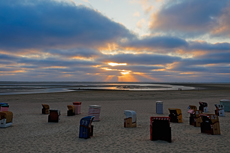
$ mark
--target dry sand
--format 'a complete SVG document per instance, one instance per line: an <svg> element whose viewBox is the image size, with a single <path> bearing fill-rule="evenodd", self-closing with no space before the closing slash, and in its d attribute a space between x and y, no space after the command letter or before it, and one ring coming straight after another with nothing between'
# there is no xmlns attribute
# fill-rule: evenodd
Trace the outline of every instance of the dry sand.
<svg viewBox="0 0 230 153"><path fill-rule="evenodd" d="M0 152L4 153L9 152L74 152L159 152L221 152L230 152L230 113L225 111L225 117L219 117L220 125L221 135L213 135L201 134L200 128L189 125L189 120L187 110L188 104L199 106L198 101L206 101L208 104L208 113L214 113L215 108L214 104L219 103L220 99L230 99L230 89L229 85L201 85L210 88L206 90L182 91L81 91L62 93L36 94L22 95L10 95L0 96L0 101L10 103L9 111L13 111L14 117L12 127L0 129ZM168 108L181 108L183 116L183 123L170 123L172 131L172 144L165 141L150 141L150 116L168 116ZM81 118L87 116L89 105L101 105L101 122L93 122L94 128L94 135L89 139L82 139L78 138L79 134L79 124ZM41 115L42 103L49 104L51 108L56 108L61 110L61 120L57 123L48 123L48 115ZM124 110L134 110L137 114L137 128L123 128L124 114ZM82 102L82 114L73 116L67 116L67 105L76 101ZM156 101L163 100L164 108L164 114L160 115L156 114Z"/></svg>

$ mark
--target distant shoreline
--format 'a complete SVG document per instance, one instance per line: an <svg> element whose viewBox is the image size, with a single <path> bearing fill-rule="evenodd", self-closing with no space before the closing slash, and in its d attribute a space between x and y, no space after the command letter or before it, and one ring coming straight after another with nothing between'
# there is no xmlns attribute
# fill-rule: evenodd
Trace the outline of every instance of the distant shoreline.
<svg viewBox="0 0 230 153"><path fill-rule="evenodd" d="M147 83L137 82L139 83L134 82L130 82L126 83L122 82L121 83L117 82L110 83L104 82L101 83L97 82L83 82L85 83L79 82L16 82L18 83L12 82L0 82L0 95L5 95L24 94L28 94L51 93L69 92L76 91L85 91L89 90L94 91L153 91L186 90L226 90L230 88L230 83L159 83L151 82Z"/></svg>

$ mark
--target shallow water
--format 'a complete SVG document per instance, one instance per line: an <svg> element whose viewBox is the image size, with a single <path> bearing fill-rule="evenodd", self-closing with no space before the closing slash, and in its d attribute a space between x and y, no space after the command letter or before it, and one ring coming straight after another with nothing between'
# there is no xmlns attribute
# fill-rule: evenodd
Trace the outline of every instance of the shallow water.
<svg viewBox="0 0 230 153"><path fill-rule="evenodd" d="M174 85L159 83L161 84L151 83L115 83L107 82L109 83L101 82L0 82L0 95L24 94L40 93L61 92L79 91L88 90L119 90L140 91L161 90L192 90L196 88L194 87L182 86L178 85Z"/></svg>

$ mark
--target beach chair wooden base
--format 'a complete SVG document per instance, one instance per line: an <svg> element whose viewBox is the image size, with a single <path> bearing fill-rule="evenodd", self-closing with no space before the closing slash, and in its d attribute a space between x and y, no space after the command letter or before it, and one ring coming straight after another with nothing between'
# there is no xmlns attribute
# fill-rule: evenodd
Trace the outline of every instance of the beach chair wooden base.
<svg viewBox="0 0 230 153"><path fill-rule="evenodd" d="M68 110L67 112L67 116L74 116L76 114L72 111L74 110Z"/></svg>
<svg viewBox="0 0 230 153"><path fill-rule="evenodd" d="M12 122L8 123L6 123L6 119L1 119L0 122L0 126L1 128L5 128L11 126L12 126Z"/></svg>
<svg viewBox="0 0 230 153"><path fill-rule="evenodd" d="M125 118L124 121L124 127L127 128L133 128L137 126L135 121L133 124L131 116L130 118Z"/></svg>

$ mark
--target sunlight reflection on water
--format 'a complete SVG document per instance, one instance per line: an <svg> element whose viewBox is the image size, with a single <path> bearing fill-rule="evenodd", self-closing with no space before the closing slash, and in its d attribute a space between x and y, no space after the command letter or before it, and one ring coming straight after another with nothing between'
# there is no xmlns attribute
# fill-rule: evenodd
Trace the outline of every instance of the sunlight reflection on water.
<svg viewBox="0 0 230 153"><path fill-rule="evenodd" d="M42 93L61 92L79 91L86 90L122 90L137 91L141 91L162 90L192 90L196 88L194 87L183 86L177 85L163 84L143 83L107 83L101 82L103 83L89 82L0 82L0 95L24 94Z"/></svg>

